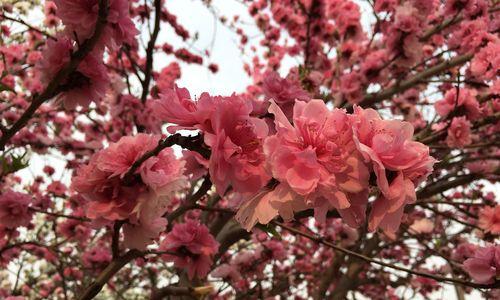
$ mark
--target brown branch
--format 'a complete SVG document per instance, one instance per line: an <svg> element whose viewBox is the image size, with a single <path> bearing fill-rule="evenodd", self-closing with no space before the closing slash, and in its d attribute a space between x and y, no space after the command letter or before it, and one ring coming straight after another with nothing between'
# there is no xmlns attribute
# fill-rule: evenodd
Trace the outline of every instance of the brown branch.
<svg viewBox="0 0 500 300"><path fill-rule="evenodd" d="M154 0L155 13L154 26L153 32L149 41L148 46L146 52L146 61L144 81L142 83L142 89L141 102L145 103L147 96L149 92L149 85L151 80L153 64L153 56L155 45L160 29L161 12L162 4L162 0Z"/></svg>
<svg viewBox="0 0 500 300"><path fill-rule="evenodd" d="M120 220L117 221L116 220L113 226L113 231L111 249L112 247L112 257L115 258L119 257L120 253L119 245L120 231L121 228L124 223L124 221Z"/></svg>
<svg viewBox="0 0 500 300"><path fill-rule="evenodd" d="M58 213L45 211L35 207L29 207L29 211L30 210L34 212L49 215L53 217L60 218L64 218L76 220L83 222L89 222L92 220L88 219L89 218L75 216L62 214Z"/></svg>
<svg viewBox="0 0 500 300"><path fill-rule="evenodd" d="M366 95L359 105L363 107L370 107L374 105L374 104L383 100L388 99L397 94L405 91L424 80L425 79L441 73L441 72L454 67L461 65L465 63L473 58L473 54L464 54L443 62L433 67L427 69L406 80L396 83L392 86L379 92Z"/></svg>
<svg viewBox="0 0 500 300"><path fill-rule="evenodd" d="M9 129L5 131L0 139L0 150L3 150L8 141L20 130L25 127L38 108L45 102L61 92L61 82L76 70L80 63L85 57L94 47L97 43L107 22L108 8L109 10L108 0L99 0L99 7L98 16L95 29L93 35L82 44L76 52L71 55L71 60L60 70L57 73L42 93L33 97L31 104L16 122Z"/></svg>
<svg viewBox="0 0 500 300"><path fill-rule="evenodd" d="M468 175L457 176L456 180L442 182L438 182L422 189L417 192L417 199L426 199L431 197L435 195L456 187L472 182L481 178L480 174L466 174Z"/></svg>
<svg viewBox="0 0 500 300"><path fill-rule="evenodd" d="M467 286L475 288L482 288L487 289L500 287L500 280L496 280L493 284L483 284L475 283L458 279L440 276L432 274L409 269L388 263L381 261L347 249L336 245L326 241L321 237L306 233L282 223L276 221L272 221L272 223L294 234L304 237L352 257L353 257L372 263L385 267L404 272L418 276L429 278L441 282L445 282L458 284L463 286Z"/></svg>
<svg viewBox="0 0 500 300"><path fill-rule="evenodd" d="M8 20L21 24L25 26L29 29L44 35L53 40L57 40L54 36L47 32L35 27L31 25L25 21L19 18L20 19L17 19L13 17L8 16L3 13L1 14L0 15L0 19L2 18Z"/></svg>
<svg viewBox="0 0 500 300"><path fill-rule="evenodd" d="M171 146L175 145L179 145L185 148L196 151L206 157L208 156L207 150L201 146L201 136L183 136L177 133L159 141L157 146L153 149L147 152L141 157L135 161L125 175L123 176L122 181L124 185L130 185L134 178L136 172L142 164L144 162L148 159L152 157L156 156L164 149Z"/></svg>
<svg viewBox="0 0 500 300"><path fill-rule="evenodd" d="M87 287L83 293L78 299L81 300L89 300L94 298L102 289L105 284L123 267L131 261L136 258L140 257L144 254L137 250L130 250L124 255L115 259L102 271L91 285Z"/></svg>

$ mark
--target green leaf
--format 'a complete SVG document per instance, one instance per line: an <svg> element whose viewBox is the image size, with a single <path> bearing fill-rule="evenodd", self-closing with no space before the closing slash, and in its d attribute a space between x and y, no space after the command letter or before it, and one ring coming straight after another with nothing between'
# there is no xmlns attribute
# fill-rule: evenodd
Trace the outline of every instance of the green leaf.
<svg viewBox="0 0 500 300"><path fill-rule="evenodd" d="M271 236L277 239L281 240L282 238L280 234L276 229L276 226L275 226L271 224L264 225L262 224L257 224L256 227L263 231L267 233Z"/></svg>
<svg viewBox="0 0 500 300"><path fill-rule="evenodd" d="M11 154L7 157L4 156L0 157L0 160L2 168L2 174L7 174L14 173L18 171L27 167L28 165L28 161L29 160L25 159L27 155L27 151L22 154L23 155Z"/></svg>

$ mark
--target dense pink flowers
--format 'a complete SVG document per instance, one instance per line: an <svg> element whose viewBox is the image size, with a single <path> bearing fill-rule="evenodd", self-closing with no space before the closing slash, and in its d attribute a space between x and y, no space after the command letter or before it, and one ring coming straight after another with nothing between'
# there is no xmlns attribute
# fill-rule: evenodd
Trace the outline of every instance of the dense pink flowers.
<svg viewBox="0 0 500 300"><path fill-rule="evenodd" d="M32 218L32 211L30 211L29 207L31 203L31 197L26 194L21 193L10 190L5 190L0 196L0 225L4 226L8 228L12 229L16 228L20 226L28 226Z"/></svg>
<svg viewBox="0 0 500 300"><path fill-rule="evenodd" d="M172 132L179 129L201 129L204 133L204 139L206 144L211 147L212 151L209 162L209 169L211 178L220 194L224 194L230 185L238 192L255 192L264 185L270 177L265 171L264 166L265 161L262 146L263 139L268 135L268 128L264 120L251 116L253 109L252 103L245 98L235 95L228 97L217 96L213 97L204 92L197 101L190 100L189 92L185 89L176 88L165 93L155 104L157 117L162 120L176 124L168 129Z"/></svg>
<svg viewBox="0 0 500 300"><path fill-rule="evenodd" d="M492 245L484 247L480 247L475 250L474 256L464 261L463 267L476 282L485 284L492 283L500 274L500 246L496 245Z"/></svg>
<svg viewBox="0 0 500 300"><path fill-rule="evenodd" d="M473 120L480 116L480 109L479 104L476 99L477 91L465 88L459 88L457 97L457 89L453 88L447 91L443 99L435 103L435 108L437 112L440 116L445 117L452 112L461 109L463 110L468 119Z"/></svg>
<svg viewBox="0 0 500 300"><path fill-rule="evenodd" d="M500 205L498 205L494 207L488 207L490 206L485 207L480 211L479 216L479 220L478 225L487 232L489 232L496 235L500 234Z"/></svg>
<svg viewBox="0 0 500 300"><path fill-rule="evenodd" d="M207 275L212 264L212 258L217 252L219 244L213 237L206 226L193 220L188 220L186 223L176 224L170 233L168 233L160 246L161 251L166 251L175 252L172 254L167 254L163 256L165 260L173 261L177 268L187 268L188 277L192 280L195 276L201 278Z"/></svg>
<svg viewBox="0 0 500 300"><path fill-rule="evenodd" d="M57 7L57 15L62 21L65 26L66 31L70 35L76 34L78 39L82 42L92 36L95 28L98 15L98 0L54 0ZM123 43L133 44L138 31L129 16L129 0L111 0L109 3L109 10L107 20L107 24L101 37L100 43L109 47L112 49L116 49Z"/></svg>
<svg viewBox="0 0 500 300"><path fill-rule="evenodd" d="M375 173L380 194L378 198L373 204L368 227L373 231L379 226L389 232L393 232L399 227L405 204L416 201L415 188L432 170L432 166L435 160L429 156L429 148L422 144L412 141L413 128L409 123L398 121L384 121L373 109L364 110L356 106L354 115L349 115L344 111L337 109L330 112L322 100L312 100L308 103L297 101L294 107L293 127L278 106L272 102L269 111L275 115L276 134L265 139L264 147L267 163L273 176L280 183L271 191L258 193L242 205L236 217L248 231L258 222L266 223L279 214L285 219L291 219L294 212L314 207L316 219L323 220L327 211L332 208L336 208L347 224L354 227L360 226L364 221L366 207L368 203L369 179L370 169Z"/></svg>
<svg viewBox="0 0 500 300"><path fill-rule="evenodd" d="M305 101L309 101L310 97L308 93L302 89L300 82L298 82L289 76L289 78L281 78L277 72L269 72L264 75L262 83L262 89L264 94L268 100L272 99L284 112L288 117L292 117L292 111L295 101L296 100Z"/></svg>
<svg viewBox="0 0 500 300"><path fill-rule="evenodd" d="M336 208L342 213L351 208L351 200L359 197L363 198L363 194L367 192L368 182L368 168L362 163L360 154L356 151L346 113L341 110L329 111L322 100L313 100L307 104L303 102L297 101L294 108L294 128L288 121L277 106L271 104L270 110L275 116L277 135L267 138L265 144L266 155L274 178L281 182L291 193L303 196L305 204L316 209L317 218L323 219L327 210L331 208Z"/></svg>
<svg viewBox="0 0 500 300"><path fill-rule="evenodd" d="M96 102L104 97L109 81L106 69L102 62L102 57L94 51L86 56L78 66L77 70L62 82L61 87L61 93L55 98L62 102L65 108L72 109L79 105L87 107L92 100ZM41 73L42 82L46 85L49 84L54 77L69 61L74 48L73 42L65 37L60 36L57 41L49 40L42 54L43 59L39 62L38 67Z"/></svg>
<svg viewBox="0 0 500 300"><path fill-rule="evenodd" d="M447 134L446 142L449 147L453 147L462 148L467 145L471 144L471 123L464 117L454 117L449 128Z"/></svg>
<svg viewBox="0 0 500 300"><path fill-rule="evenodd" d="M186 185L186 178L184 174L184 161L176 158L171 148L164 149L157 156L147 159L138 169L132 182L124 184L121 180L133 163L158 144L159 137L145 134L139 134L133 137L124 137L117 142L95 154L87 165L81 167L72 182L73 189L78 192L87 200L86 207L87 218L112 221L128 219L129 223L125 227L126 243L136 248L141 248L137 245L145 245L146 240L156 237L165 228L166 223L162 216L172 196ZM142 242L135 239L145 239Z"/></svg>

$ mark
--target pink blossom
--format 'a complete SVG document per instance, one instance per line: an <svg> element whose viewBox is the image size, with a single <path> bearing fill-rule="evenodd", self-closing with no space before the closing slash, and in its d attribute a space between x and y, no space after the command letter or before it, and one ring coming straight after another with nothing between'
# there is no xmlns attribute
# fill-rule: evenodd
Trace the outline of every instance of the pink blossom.
<svg viewBox="0 0 500 300"><path fill-rule="evenodd" d="M185 169L186 169L185 174L187 176L192 180L196 180L200 178L206 174L209 166L209 161L202 156L202 155L197 152L188 150L183 150L183 157L186 162Z"/></svg>
<svg viewBox="0 0 500 300"><path fill-rule="evenodd" d="M53 0L57 7L57 15L62 21L66 28L66 31L71 35L76 32L78 39L82 42L91 37L95 29L99 9L98 0ZM129 0L111 0L109 3L109 9L107 19L107 23L105 27L99 43L107 46L112 49L117 49L123 42L133 45L135 36L139 33L129 15Z"/></svg>
<svg viewBox="0 0 500 300"><path fill-rule="evenodd" d="M67 219L60 223L58 227L57 226L58 233L65 237L69 239L75 239L81 242L86 242L89 237L90 237L91 229L82 222L78 220L74 219Z"/></svg>
<svg viewBox="0 0 500 300"><path fill-rule="evenodd" d="M88 250L83 253L82 258L83 266L88 268L99 269L106 267L111 260L112 259L110 251L105 246L98 245Z"/></svg>
<svg viewBox="0 0 500 300"><path fill-rule="evenodd" d="M213 277L218 278L228 278L234 283L235 283L242 279L242 277L236 266L228 264L222 264L215 269L209 274Z"/></svg>
<svg viewBox="0 0 500 300"><path fill-rule="evenodd" d="M156 83L160 93L168 93L168 91L174 88L175 82L175 81L181 77L181 70L179 64L176 62L172 62L161 70L156 79Z"/></svg>
<svg viewBox="0 0 500 300"><path fill-rule="evenodd" d="M306 102L310 100L309 94L304 90L302 88L299 82L290 78L281 78L277 72L269 72L264 74L264 78L262 82L262 90L265 95L267 100L274 100L277 105L283 110L288 117L291 117L293 107L295 100L306 101Z"/></svg>
<svg viewBox="0 0 500 300"><path fill-rule="evenodd" d="M102 55L94 51L86 56L80 63L76 71L68 76L68 78L62 84L62 93L57 96L57 100L62 102L67 109L72 109L79 105L86 107L92 101L96 102L104 97L109 81L106 69L102 63ZM49 84L54 77L70 60L70 56L73 50L73 44L67 37L59 36L57 42L49 39L42 55L43 59L39 62L38 67L42 75L42 81L45 85Z"/></svg>
<svg viewBox="0 0 500 300"><path fill-rule="evenodd" d="M464 270L469 273L469 274L476 282L485 284L492 283L497 276L500 272L500 246L496 245L489 245L491 246L481 247L476 250L474 256L464 261L463 266Z"/></svg>
<svg viewBox="0 0 500 300"><path fill-rule="evenodd" d="M341 76L340 81L340 86L339 90L349 103L353 104L358 103L362 100L363 91L362 84L364 80L362 76L357 72L352 72Z"/></svg>
<svg viewBox="0 0 500 300"><path fill-rule="evenodd" d="M431 233L434 229L434 224L431 220L425 218L414 221L410 227L411 232L419 234Z"/></svg>
<svg viewBox="0 0 500 300"><path fill-rule="evenodd" d="M213 262L211 257L218 252L219 243L213 237L206 226L193 220L188 220L186 223L176 224L161 243L160 250L175 252L175 254L167 254L162 257L168 261L173 261L176 267L181 268L187 268L188 276L191 279L195 277L201 278L207 275Z"/></svg>
<svg viewBox="0 0 500 300"><path fill-rule="evenodd" d="M464 117L455 117L452 121L450 127L447 132L446 144L450 147L462 148L465 146L471 144L471 123Z"/></svg>
<svg viewBox="0 0 500 300"><path fill-rule="evenodd" d="M12 229L16 228L20 226L28 226L32 218L32 213L29 208L31 201L31 197L26 194L15 192L9 189L3 192L0 196L0 224L7 228Z"/></svg>
<svg viewBox="0 0 500 300"><path fill-rule="evenodd" d="M481 79L493 79L498 78L498 70L500 70L500 56L497 54L500 53L500 40L489 42L486 47L481 48L479 52L475 54L471 64L470 70L472 75Z"/></svg>
<svg viewBox="0 0 500 300"><path fill-rule="evenodd" d="M215 107L210 119L212 131L205 132L204 141L212 149L209 165L209 170L211 178L215 185L219 194L223 194L227 189L231 185L236 192L257 192L271 178L265 171L265 160L262 146L263 140L268 134L268 128L264 120L249 116L253 109L251 103L240 97L234 95L230 97L218 97L214 99Z"/></svg>
<svg viewBox="0 0 500 300"><path fill-rule="evenodd" d="M92 219L103 218L109 220L125 220L135 211L139 216L143 206L150 201L158 201L158 205L163 205L174 192L184 187L186 178L184 174L184 161L177 159L170 148L163 149L157 156L149 158L141 164L136 173L137 178L126 187L121 181L122 178L136 160L143 156L146 152L152 150L158 144L159 136L139 134L132 137L126 136L120 139L117 143L113 143L107 148L93 155L88 165L82 166L79 170L77 176L73 177L72 185L73 189L80 193L87 201L87 216Z"/></svg>
<svg viewBox="0 0 500 300"><path fill-rule="evenodd" d="M359 225L362 217L359 213L366 204L366 190L368 186L368 169L362 162L361 157L354 144L347 115L344 111L340 110L329 111L322 100L311 100L308 104L297 100L294 109L294 126L291 125L279 107L272 101L269 111L274 114L277 134L266 138L264 148L269 166L273 175L280 183L272 192L257 196L243 204L236 217L248 230L257 222L266 223L279 213L284 219L292 219L294 211L302 210L308 207L314 207L317 219L323 220L328 209L335 208L345 217L347 222L353 226ZM351 218L351 213L357 217Z"/></svg>
<svg viewBox="0 0 500 300"><path fill-rule="evenodd" d="M476 119L480 115L480 111L479 104L476 99L477 91L465 88L460 88L458 98L457 95L457 91L454 87L446 92L444 99L441 100L435 103L435 108L440 116L445 117L451 112L457 110L455 109L463 108L467 117L472 120Z"/></svg>
<svg viewBox="0 0 500 300"><path fill-rule="evenodd" d="M396 120L382 120L377 112L371 109L364 110L356 106L352 117L354 140L357 147L362 154L366 161L371 161L377 180L377 185L381 192L380 196L375 200L370 217L369 227L372 231L379 226L388 231L393 231L398 228L403 214L404 205L416 201L415 186L431 172L434 159L430 157L428 147L420 143L411 141L413 134L413 127L409 123Z"/></svg>
<svg viewBox="0 0 500 300"><path fill-rule="evenodd" d="M167 211L167 206L170 202L164 201L153 193L146 193L140 195L137 201L138 203L131 216L128 223L123 226L124 238L124 247L133 248L143 250L154 240L159 237L161 232L165 231L167 224L167 219L163 216Z"/></svg>
<svg viewBox="0 0 500 300"><path fill-rule="evenodd" d="M469 243L460 243L454 250L451 256L452 259L460 263L462 263L467 259L473 257L477 247L476 245Z"/></svg>
<svg viewBox="0 0 500 300"><path fill-rule="evenodd" d="M487 206L482 209L479 214L479 220L478 225L487 232L489 232L493 234L500 234L500 205L497 205L494 207Z"/></svg>
<svg viewBox="0 0 500 300"><path fill-rule="evenodd" d="M176 124L176 125L168 127L168 131L172 133L180 129L212 129L209 120L214 108L213 98L206 93L203 93L197 101L192 100L188 90L184 88L175 87L173 90L171 89L165 91L160 95L160 99L155 101L153 106L156 117L160 120L171 123Z"/></svg>

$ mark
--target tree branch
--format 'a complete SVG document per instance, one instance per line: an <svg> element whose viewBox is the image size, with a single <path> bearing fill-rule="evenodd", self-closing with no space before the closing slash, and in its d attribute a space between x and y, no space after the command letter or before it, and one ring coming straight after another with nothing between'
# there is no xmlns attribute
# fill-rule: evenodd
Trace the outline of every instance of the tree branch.
<svg viewBox="0 0 500 300"><path fill-rule="evenodd" d="M38 108L45 102L61 92L61 82L76 70L80 63L85 57L94 47L97 43L107 22L108 8L108 0L99 0L99 7L98 16L95 29L93 35L83 43L75 53L71 55L71 60L60 70L57 73L42 93L33 97L31 104L28 108L14 124L14 125L5 131L0 139L0 150L3 150L8 141L20 130L25 127Z"/></svg>

